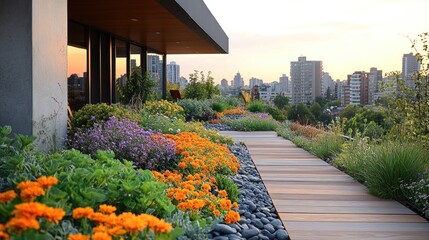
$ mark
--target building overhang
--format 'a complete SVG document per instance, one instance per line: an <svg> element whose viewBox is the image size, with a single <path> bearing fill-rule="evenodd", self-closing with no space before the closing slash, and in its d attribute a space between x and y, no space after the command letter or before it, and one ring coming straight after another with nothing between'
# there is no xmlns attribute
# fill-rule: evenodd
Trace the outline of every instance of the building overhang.
<svg viewBox="0 0 429 240"><path fill-rule="evenodd" d="M136 43L143 45L160 53L173 54L195 54L228 53L228 37L205 4L202 0L124 0L120 1L114 0L68 0L68 18L73 21L84 24L129 40Z"/></svg>

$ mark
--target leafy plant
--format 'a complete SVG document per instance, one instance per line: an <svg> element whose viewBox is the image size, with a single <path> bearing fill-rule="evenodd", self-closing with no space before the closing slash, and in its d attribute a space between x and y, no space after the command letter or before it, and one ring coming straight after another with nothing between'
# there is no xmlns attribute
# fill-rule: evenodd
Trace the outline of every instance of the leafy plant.
<svg viewBox="0 0 429 240"><path fill-rule="evenodd" d="M301 104L293 105L291 106L288 111L288 119L292 121L296 121L303 125L307 125L313 123L314 121L315 120L313 115L305 104L299 103Z"/></svg>
<svg viewBox="0 0 429 240"><path fill-rule="evenodd" d="M228 196L229 199L234 202L238 202L239 191L237 185L227 176L217 174L219 175L215 175L216 183L217 186L219 190L224 190L227 192Z"/></svg>
<svg viewBox="0 0 429 240"><path fill-rule="evenodd" d="M266 107L266 105L264 101L260 100L253 100L247 105L246 109L251 112L264 112Z"/></svg>
<svg viewBox="0 0 429 240"><path fill-rule="evenodd" d="M81 109L74 113L71 119L71 128L72 130L68 137L72 137L72 134L78 130L76 129L87 129L91 127L96 123L100 121L105 121L109 120L109 118L113 116L119 119L126 118L133 121L138 121L140 118L139 114L135 113L131 110L123 106L115 104L111 105L104 103L98 104L87 104Z"/></svg>
<svg viewBox="0 0 429 240"><path fill-rule="evenodd" d="M419 175L419 180L408 183L402 183L400 187L406 199L406 202L409 204L425 216L425 218L429 219L429 177L428 173Z"/></svg>
<svg viewBox="0 0 429 240"><path fill-rule="evenodd" d="M217 130L208 130L205 128L203 123L199 122L187 122L183 127L183 132L192 132L198 134L199 137L205 138L209 140L214 143L220 143L232 145L234 143L232 139L232 138L219 134Z"/></svg>
<svg viewBox="0 0 429 240"><path fill-rule="evenodd" d="M161 134L156 134L149 130L145 130L139 127L137 123L131 122L127 119L119 120L115 117L111 117L108 121L94 124L92 128L84 130L78 130L74 139L69 140L69 146L94 156L98 150L114 151L118 159L132 161L138 167L146 169L165 169L174 162L175 152L175 144L171 141Z"/></svg>
<svg viewBox="0 0 429 240"><path fill-rule="evenodd" d="M289 104L289 99L288 97L283 95L284 94L280 94L276 95L276 96L273 101L274 104L277 108L282 110L286 108Z"/></svg>
<svg viewBox="0 0 429 240"><path fill-rule="evenodd" d="M213 102L211 106L214 111L218 112L222 112L228 108L229 107L225 104L220 102Z"/></svg>
<svg viewBox="0 0 429 240"><path fill-rule="evenodd" d="M211 72L209 71L206 78L203 72L199 72L195 69L194 73L189 75L189 82L188 86L184 89L185 97L185 98L192 99L196 99L200 100L207 99L211 99L213 96L221 94L219 90L214 84L213 78L210 76Z"/></svg>
<svg viewBox="0 0 429 240"><path fill-rule="evenodd" d="M118 90L119 98L120 102L124 104L130 104L135 106L139 109L146 101L155 99L155 89L157 85L156 81L153 80L150 73L146 72L143 77L141 66L133 68L131 73L131 77L127 80L124 86L117 82L116 86Z"/></svg>
<svg viewBox="0 0 429 240"><path fill-rule="evenodd" d="M176 103L170 102L166 100L159 100L154 101L147 101L144 106L143 110L148 112L151 114L161 114L168 117L173 118L184 119L184 115L185 111L184 111L183 107L182 107Z"/></svg>
<svg viewBox="0 0 429 240"><path fill-rule="evenodd" d="M183 107L185 111L185 116L187 121L194 120L200 120L207 121L207 120L215 118L215 113L211 107L209 102L205 100L188 99L184 99L177 103L182 107Z"/></svg>
<svg viewBox="0 0 429 240"><path fill-rule="evenodd" d="M251 114L241 118L237 119L226 119L224 120L226 124L234 128L235 130L240 131L273 131L278 126L278 122L274 120L271 116L265 113L259 113L255 114Z"/></svg>
<svg viewBox="0 0 429 240"><path fill-rule="evenodd" d="M155 132L161 132L164 134L168 134L166 133L172 134L179 133L185 130L186 128L187 123L182 120L175 117L169 117L162 114L151 114L143 110L142 113L142 119L139 123L139 126L146 130L151 130Z"/></svg>
<svg viewBox="0 0 429 240"><path fill-rule="evenodd" d="M283 121L287 120L287 113L275 107L270 106L266 106L265 111L266 112L270 114L275 120L279 121Z"/></svg>

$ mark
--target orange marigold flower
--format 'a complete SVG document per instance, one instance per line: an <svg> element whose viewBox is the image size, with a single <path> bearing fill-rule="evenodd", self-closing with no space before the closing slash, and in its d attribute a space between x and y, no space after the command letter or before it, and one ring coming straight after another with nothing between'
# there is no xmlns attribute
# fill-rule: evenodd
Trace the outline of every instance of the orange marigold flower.
<svg viewBox="0 0 429 240"><path fill-rule="evenodd" d="M210 191L211 188L209 184L202 184L202 189L207 192Z"/></svg>
<svg viewBox="0 0 429 240"><path fill-rule="evenodd" d="M237 202L234 202L233 205L234 208L239 208L239 206Z"/></svg>
<svg viewBox="0 0 429 240"><path fill-rule="evenodd" d="M182 169L184 169L188 166L187 165L186 163L182 161L183 162L179 162L178 167Z"/></svg>
<svg viewBox="0 0 429 240"><path fill-rule="evenodd" d="M16 198L17 195L14 190L8 190L8 191L0 193L0 203L7 203Z"/></svg>
<svg viewBox="0 0 429 240"><path fill-rule="evenodd" d="M126 212L125 212L118 216L119 222L118 220L118 225L124 227L126 231L133 235L141 231L147 227L147 221L146 221L141 217L139 217L132 213Z"/></svg>
<svg viewBox="0 0 429 240"><path fill-rule="evenodd" d="M22 181L24 182L20 182L17 186L17 188L21 190L32 187L41 187L39 183L38 182L28 181Z"/></svg>
<svg viewBox="0 0 429 240"><path fill-rule="evenodd" d="M94 226L92 230L94 233L99 232L108 232L109 228L105 225L104 224L100 224L95 227Z"/></svg>
<svg viewBox="0 0 429 240"><path fill-rule="evenodd" d="M0 239L9 239L10 237L7 233L0 231Z"/></svg>
<svg viewBox="0 0 429 240"><path fill-rule="evenodd" d="M28 218L35 218L43 215L48 207L45 205L41 203L35 202L30 202L26 203L23 203L15 205L15 209L11 212L15 217Z"/></svg>
<svg viewBox="0 0 429 240"><path fill-rule="evenodd" d="M104 232L97 232L93 234L92 239L93 240L112 240L112 238L108 233Z"/></svg>
<svg viewBox="0 0 429 240"><path fill-rule="evenodd" d="M113 213L118 209L114 206L103 204L99 206L99 212L106 213L104 214L109 214Z"/></svg>
<svg viewBox="0 0 429 240"><path fill-rule="evenodd" d="M67 239L70 240L90 240L90 236L81 234L82 233L77 233L79 234L70 234Z"/></svg>
<svg viewBox="0 0 429 240"><path fill-rule="evenodd" d="M54 185L58 183L58 179L57 178L52 176L46 177L47 176L43 176L39 178L38 177L37 181L40 185L42 187L48 189L52 187Z"/></svg>
<svg viewBox="0 0 429 240"><path fill-rule="evenodd" d="M46 218L47 221L52 222L56 224L57 224L62 220L65 215L66 214L64 210L60 208L57 208L47 207L44 212L41 216L45 218Z"/></svg>
<svg viewBox="0 0 429 240"><path fill-rule="evenodd" d="M98 223L104 223L107 219L108 217L109 216L99 212L95 212L89 216L89 219Z"/></svg>
<svg viewBox="0 0 429 240"><path fill-rule="evenodd" d="M225 223L228 224L234 223L240 220L240 216L238 212L233 211L229 211L225 216Z"/></svg>
<svg viewBox="0 0 429 240"><path fill-rule="evenodd" d="M38 185L36 186L28 187L21 190L20 196L23 201L32 201L37 197L45 194L45 192L43 188Z"/></svg>
<svg viewBox="0 0 429 240"><path fill-rule="evenodd" d="M220 205L222 209L226 210L230 210L232 206L232 204L230 200L222 198L221 200L220 198Z"/></svg>
<svg viewBox="0 0 429 240"><path fill-rule="evenodd" d="M186 194L184 194L181 190L180 192L176 192L174 195L174 199L178 200L176 201L181 201L185 199L186 199Z"/></svg>
<svg viewBox="0 0 429 240"><path fill-rule="evenodd" d="M213 213L215 216L220 216L220 214L221 214L219 210L215 209L214 208Z"/></svg>
<svg viewBox="0 0 429 240"><path fill-rule="evenodd" d="M224 190L220 190L218 193L218 195L224 197L225 199L228 195L226 191Z"/></svg>
<svg viewBox="0 0 429 240"><path fill-rule="evenodd" d="M107 230L108 234L114 236L118 236L126 234L126 230L123 228L119 226L114 226L114 227Z"/></svg>
<svg viewBox="0 0 429 240"><path fill-rule="evenodd" d="M94 212L94 210L90 207L87 207L83 208L75 208L72 213L73 218L76 219L85 218L89 218Z"/></svg>
<svg viewBox="0 0 429 240"><path fill-rule="evenodd" d="M38 230L40 227L39 223L35 218L19 217L15 217L11 219L6 224L6 228L10 228L16 230L14 231L20 232L30 228Z"/></svg>

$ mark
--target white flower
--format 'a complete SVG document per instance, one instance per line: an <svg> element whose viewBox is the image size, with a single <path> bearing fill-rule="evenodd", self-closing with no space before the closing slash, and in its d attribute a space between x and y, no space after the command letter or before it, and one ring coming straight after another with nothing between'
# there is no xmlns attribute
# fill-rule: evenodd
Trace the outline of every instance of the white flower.
<svg viewBox="0 0 429 240"><path fill-rule="evenodd" d="M176 133L180 133L181 131L181 129L177 129L176 132Z"/></svg>
<svg viewBox="0 0 429 240"><path fill-rule="evenodd" d="M168 129L169 132L173 132L173 129L171 128Z"/></svg>

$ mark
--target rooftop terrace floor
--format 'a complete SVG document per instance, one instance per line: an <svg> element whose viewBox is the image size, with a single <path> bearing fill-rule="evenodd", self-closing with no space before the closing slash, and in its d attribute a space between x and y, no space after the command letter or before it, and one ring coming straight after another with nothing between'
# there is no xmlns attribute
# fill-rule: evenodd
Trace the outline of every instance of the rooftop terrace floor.
<svg viewBox="0 0 429 240"><path fill-rule="evenodd" d="M330 240L361 239L418 240L429 239L429 222L401 204L397 201L381 199L369 194L365 186L355 181L351 177L320 159L293 144L292 142L277 136L275 132L246 132L222 131L221 134L232 137L235 142L244 142L247 147L288 233L292 240L328 239Z"/></svg>

